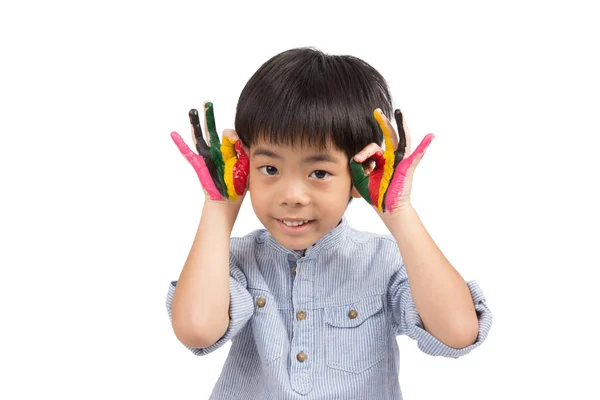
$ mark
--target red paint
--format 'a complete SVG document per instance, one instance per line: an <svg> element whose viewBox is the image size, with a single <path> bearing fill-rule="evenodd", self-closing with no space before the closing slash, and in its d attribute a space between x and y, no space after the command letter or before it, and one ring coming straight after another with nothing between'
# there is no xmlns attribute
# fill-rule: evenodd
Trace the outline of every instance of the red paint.
<svg viewBox="0 0 600 400"><path fill-rule="evenodd" d="M235 147L237 154L237 161L233 168L233 182L235 190L238 195L243 195L247 187L247 180L249 172L249 158L242 145L240 140L236 140Z"/></svg>
<svg viewBox="0 0 600 400"><path fill-rule="evenodd" d="M374 206L378 206L378 201L380 189L380 186L384 171L384 167L386 162L385 158L383 157L383 153L377 153L371 156L375 162L375 166L369 175L369 190L371 201Z"/></svg>

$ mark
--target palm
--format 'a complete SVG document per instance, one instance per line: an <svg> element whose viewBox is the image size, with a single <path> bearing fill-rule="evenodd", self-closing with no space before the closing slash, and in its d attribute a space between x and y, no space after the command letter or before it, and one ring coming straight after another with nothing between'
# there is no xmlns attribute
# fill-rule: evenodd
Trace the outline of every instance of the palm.
<svg viewBox="0 0 600 400"><path fill-rule="evenodd" d="M350 163L351 167L353 183L363 198L376 208L378 212L391 212L398 208L410 203L410 195L414 170L434 137L433 133L426 135L415 151L410 156L405 158L405 154L410 153L410 134L406 128L401 111L397 109L394 114L398 129L398 134L382 113L375 111L374 115L384 135L385 151L381 154L377 152L370 157L376 162L372 173L365 175L363 166L352 159Z"/></svg>
<svg viewBox="0 0 600 400"><path fill-rule="evenodd" d="M197 110L193 109L188 112L194 140L198 154L196 154L190 149L177 132L172 132L171 136L181 153L192 166L196 172L204 190L211 200L223 200L228 199L235 202L239 197L244 195L247 187L247 178L249 166L249 160L240 140L231 140L228 136L223 136L223 144L220 143L216 128L212 102L205 103L206 123L205 128L209 135L206 143L201 129Z"/></svg>

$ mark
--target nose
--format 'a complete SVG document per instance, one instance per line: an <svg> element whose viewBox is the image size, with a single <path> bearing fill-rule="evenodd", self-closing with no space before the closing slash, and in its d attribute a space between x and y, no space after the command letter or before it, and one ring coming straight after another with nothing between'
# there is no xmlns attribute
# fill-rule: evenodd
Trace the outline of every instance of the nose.
<svg viewBox="0 0 600 400"><path fill-rule="evenodd" d="M310 204L310 197L307 189L303 183L295 179L290 178L282 181L281 195L280 204L288 206L304 206Z"/></svg>

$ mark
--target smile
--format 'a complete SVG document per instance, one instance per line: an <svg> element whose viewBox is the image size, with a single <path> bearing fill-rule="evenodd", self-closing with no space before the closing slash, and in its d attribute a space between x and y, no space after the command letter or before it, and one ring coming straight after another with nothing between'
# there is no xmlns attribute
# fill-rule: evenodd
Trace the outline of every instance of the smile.
<svg viewBox="0 0 600 400"><path fill-rule="evenodd" d="M288 234L297 235L302 234L308 230L311 227L314 220L285 220L277 219L280 229L284 232Z"/></svg>
<svg viewBox="0 0 600 400"><path fill-rule="evenodd" d="M281 222L290 227L300 226L305 224L309 222L309 220L295 221L280 220Z"/></svg>

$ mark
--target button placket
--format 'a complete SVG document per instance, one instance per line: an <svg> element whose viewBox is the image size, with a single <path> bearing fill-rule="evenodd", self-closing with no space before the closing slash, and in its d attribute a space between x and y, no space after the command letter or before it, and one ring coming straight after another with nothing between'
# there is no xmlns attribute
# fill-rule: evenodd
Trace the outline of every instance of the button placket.
<svg viewBox="0 0 600 400"><path fill-rule="evenodd" d="M290 368L290 383L292 388L299 393L308 393L312 387L312 378L314 371L313 361L310 357L314 347L315 334L313 325L314 321L312 317L308 320L308 312L313 309L313 289L314 283L311 268L307 268L311 261L303 258L297 259L290 263L291 267L291 272L290 277L292 281L292 308L291 312L293 312L292 321L294 334L291 339L291 350L289 356L292 361Z"/></svg>

